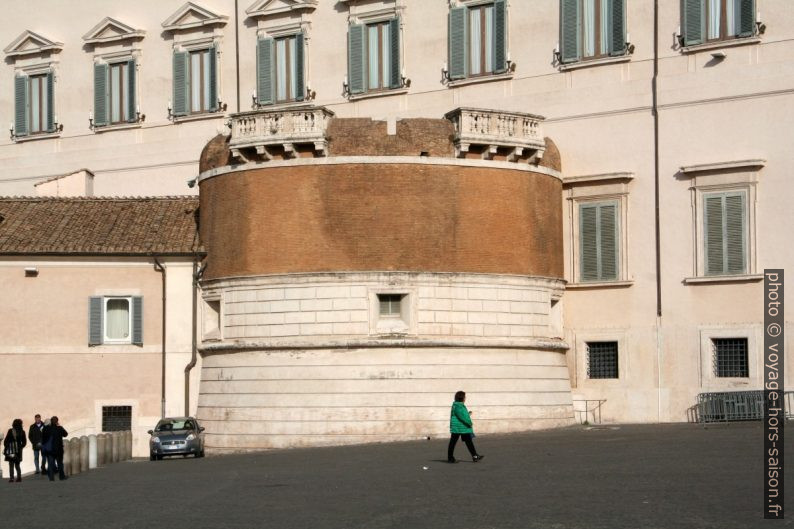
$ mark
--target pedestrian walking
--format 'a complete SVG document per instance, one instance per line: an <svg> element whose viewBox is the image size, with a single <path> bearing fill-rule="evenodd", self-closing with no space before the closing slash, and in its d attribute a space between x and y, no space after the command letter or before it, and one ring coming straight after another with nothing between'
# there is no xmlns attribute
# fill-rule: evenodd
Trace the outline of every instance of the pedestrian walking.
<svg viewBox="0 0 794 529"><path fill-rule="evenodd" d="M64 474L63 462L64 448L63 439L67 437L68 433L60 424L57 416L53 416L50 421L50 425L46 425L42 433L42 445L43 449L47 455L48 477L50 481L54 481L54 477L55 467L58 471L60 480L64 480L68 477Z"/></svg>
<svg viewBox="0 0 794 529"><path fill-rule="evenodd" d="M450 422L450 428L451 436L448 448L448 463L457 463L457 461L454 456L454 450L459 438L462 438L475 463L481 460L484 456L477 453L472 440L474 436L473 425L470 415L465 405L466 394L462 390L455 393L455 400L452 404Z"/></svg>
<svg viewBox="0 0 794 529"><path fill-rule="evenodd" d="M42 451L42 433L45 426L41 418L41 414L36 414L34 418L34 422L29 428L28 435L28 439L33 449L34 455L35 474L46 474L46 455Z"/></svg>
<svg viewBox="0 0 794 529"><path fill-rule="evenodd" d="M23 449L27 443L27 439L23 427L22 419L15 419L12 423L12 427L9 429L3 442L5 460L9 462L9 483L21 482L21 471L20 464L22 460ZM15 477L15 469L16 471L16 480Z"/></svg>

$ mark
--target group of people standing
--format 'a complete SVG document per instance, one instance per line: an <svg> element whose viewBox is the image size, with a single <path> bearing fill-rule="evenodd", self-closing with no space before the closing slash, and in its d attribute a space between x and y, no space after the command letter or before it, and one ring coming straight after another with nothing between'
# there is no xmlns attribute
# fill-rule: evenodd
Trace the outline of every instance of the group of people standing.
<svg viewBox="0 0 794 529"><path fill-rule="evenodd" d="M64 445L62 440L68 436L66 431L59 423L58 416L53 416L47 423L43 422L40 415L36 413L34 423L30 425L27 436L23 428L23 422L20 418L14 420L3 441L3 452L5 460L9 462L9 483L21 482L21 470L20 465L23 458L23 450L29 441L33 447L35 470L35 474L47 474L50 481L54 481L54 473L58 472L60 481L67 479L63 466Z"/></svg>

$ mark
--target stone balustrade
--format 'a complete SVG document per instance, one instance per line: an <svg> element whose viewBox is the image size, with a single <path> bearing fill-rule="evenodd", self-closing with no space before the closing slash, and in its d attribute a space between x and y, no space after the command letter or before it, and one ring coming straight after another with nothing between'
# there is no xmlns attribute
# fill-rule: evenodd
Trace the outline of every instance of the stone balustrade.
<svg viewBox="0 0 794 529"><path fill-rule="evenodd" d="M248 162L255 152L262 159L269 160L275 156L286 158L296 157L300 147L311 147L307 149L321 156L325 156L327 152L327 126L334 113L323 107L311 107L308 106L277 110L259 110L234 114L231 115L231 135L229 147L233 157Z"/></svg>
<svg viewBox="0 0 794 529"><path fill-rule="evenodd" d="M444 116L454 123L455 131L454 140L457 157L466 157L468 153L476 151L480 153L483 159L492 159L501 152L510 161L526 160L533 161L541 158L545 149L545 142L541 124L545 117L526 113L469 108L462 107L448 113Z"/></svg>

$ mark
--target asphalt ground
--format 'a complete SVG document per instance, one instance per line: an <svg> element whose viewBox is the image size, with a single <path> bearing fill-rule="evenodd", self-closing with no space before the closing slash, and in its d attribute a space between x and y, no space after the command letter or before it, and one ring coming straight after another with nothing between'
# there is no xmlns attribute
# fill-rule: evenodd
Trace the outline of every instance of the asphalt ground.
<svg viewBox="0 0 794 529"><path fill-rule="evenodd" d="M457 446L458 464L446 464L446 439L340 447L283 450L192 459L132 460L77 475L64 482L49 482L44 476L26 476L21 483L0 482L0 526L11 528L341 528L428 528L439 529L532 528L555 529L584 528L768 528L794 525L794 485L785 496L791 518L775 521L763 519L763 448L761 422L703 427L691 424L582 427L507 435L479 435L474 441L486 458L472 464L462 443ZM787 453L793 454L794 432L787 437ZM786 465L788 476L794 476L792 463Z"/></svg>

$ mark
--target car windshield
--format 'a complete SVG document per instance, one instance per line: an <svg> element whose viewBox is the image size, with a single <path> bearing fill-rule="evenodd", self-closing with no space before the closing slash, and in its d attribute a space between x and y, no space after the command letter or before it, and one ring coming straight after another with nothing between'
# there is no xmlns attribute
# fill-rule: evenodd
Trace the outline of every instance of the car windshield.
<svg viewBox="0 0 794 529"><path fill-rule="evenodd" d="M159 422L154 430L158 432L163 432L175 430L189 430L194 428L193 422L188 419L166 419Z"/></svg>

